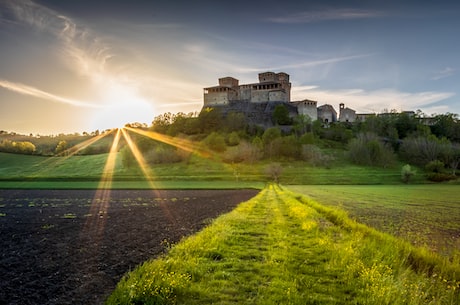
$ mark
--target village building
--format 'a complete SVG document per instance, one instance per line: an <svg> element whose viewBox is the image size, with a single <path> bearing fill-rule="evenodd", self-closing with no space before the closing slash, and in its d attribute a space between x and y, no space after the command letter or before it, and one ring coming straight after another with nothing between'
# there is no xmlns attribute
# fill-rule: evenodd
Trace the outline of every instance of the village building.
<svg viewBox="0 0 460 305"><path fill-rule="evenodd" d="M340 103L339 108L339 122L351 122L349 123L355 122L357 118L356 111L347 107L346 108L344 103Z"/></svg>

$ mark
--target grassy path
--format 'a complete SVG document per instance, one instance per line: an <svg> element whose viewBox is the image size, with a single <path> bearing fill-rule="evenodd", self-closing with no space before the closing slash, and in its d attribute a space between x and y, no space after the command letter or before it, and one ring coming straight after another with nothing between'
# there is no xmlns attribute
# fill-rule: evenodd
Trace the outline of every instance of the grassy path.
<svg viewBox="0 0 460 305"><path fill-rule="evenodd" d="M443 265L442 261L418 251L388 235L383 234L351 221L342 213L275 186L269 186L251 200L241 204L232 212L220 217L204 230L174 246L166 256L142 265L122 280L110 298L107 304L458 304L458 266Z"/></svg>

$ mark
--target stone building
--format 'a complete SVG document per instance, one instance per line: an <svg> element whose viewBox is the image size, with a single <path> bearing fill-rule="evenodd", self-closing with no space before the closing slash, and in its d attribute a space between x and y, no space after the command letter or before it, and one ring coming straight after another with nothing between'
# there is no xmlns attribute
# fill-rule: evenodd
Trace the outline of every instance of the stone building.
<svg viewBox="0 0 460 305"><path fill-rule="evenodd" d="M339 108L339 122L351 122L349 123L355 122L357 118L356 111L347 107L346 108L344 103L340 103Z"/></svg>
<svg viewBox="0 0 460 305"><path fill-rule="evenodd" d="M283 72L278 73L270 72L265 72L258 75L259 83L240 84L238 79L231 77L219 78L217 86L204 88L204 102L203 109L210 107L220 109L224 115L230 112L235 112L244 113L250 123L266 126L273 126L272 115L274 110L278 105L282 105L286 107L291 118L300 115L305 115L310 117L312 121L320 120L326 124L338 121L337 113L332 105L326 104L319 107L317 101L306 99L299 101L291 101L291 85L288 74ZM349 108L345 108L344 104L340 104L340 113L339 120L346 122L353 122L357 119L355 111Z"/></svg>
<svg viewBox="0 0 460 305"><path fill-rule="evenodd" d="M233 101L252 103L280 102L289 103L290 101L291 84L289 81L289 75L283 72L277 73L271 72L259 73L259 82L257 83L239 85L239 80L232 77L219 78L219 86L204 88L204 107L220 106L227 105Z"/></svg>
<svg viewBox="0 0 460 305"><path fill-rule="evenodd" d="M326 104L317 108L318 114L318 119L327 124L330 123L337 122L337 113L332 105L328 104Z"/></svg>
<svg viewBox="0 0 460 305"><path fill-rule="evenodd" d="M305 115L309 117L312 121L316 121L318 118L317 102L310 100L306 99L301 101L296 102L292 102L292 104L296 105L298 114L301 115Z"/></svg>

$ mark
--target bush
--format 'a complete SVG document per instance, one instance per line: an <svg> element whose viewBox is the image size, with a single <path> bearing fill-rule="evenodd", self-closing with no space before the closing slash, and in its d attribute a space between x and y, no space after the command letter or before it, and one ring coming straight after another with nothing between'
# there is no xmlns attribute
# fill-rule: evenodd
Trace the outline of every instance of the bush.
<svg viewBox="0 0 460 305"><path fill-rule="evenodd" d="M357 138L351 140L348 145L349 153L349 157L351 161L356 164L363 165L379 165L385 167L389 166L395 162L395 157L391 146L383 144L375 134L371 133L362 133L358 134Z"/></svg>
<svg viewBox="0 0 460 305"><path fill-rule="evenodd" d="M416 173L414 170L412 170L410 165L408 164L407 164L403 166L401 172L401 178L404 183L409 183L410 179L417 174Z"/></svg>
<svg viewBox="0 0 460 305"><path fill-rule="evenodd" d="M261 149L256 145L243 141L237 146L231 147L225 152L223 157L223 161L229 163L238 163L243 162L252 163L259 160L261 157Z"/></svg>
<svg viewBox="0 0 460 305"><path fill-rule="evenodd" d="M443 173L444 171L445 166L443 162L438 160L435 160L430 162L425 165L425 169L429 172L434 173Z"/></svg>
<svg viewBox="0 0 460 305"><path fill-rule="evenodd" d="M240 138L237 132L233 131L233 133L232 131L228 137L228 145L231 146L235 146L239 144L240 142Z"/></svg>
<svg viewBox="0 0 460 305"><path fill-rule="evenodd" d="M427 174L427 179L433 182L443 182L457 179L458 178L454 175L445 173L439 173L433 172Z"/></svg>
<svg viewBox="0 0 460 305"><path fill-rule="evenodd" d="M24 154L32 154L36 152L36 146L32 143L28 141L21 141L17 142L8 140L3 140L0 144L0 151L3 152L11 153Z"/></svg>
<svg viewBox="0 0 460 305"><path fill-rule="evenodd" d="M215 132L213 132L205 138L204 142L207 147L212 150L217 152L221 152L225 151L226 147L226 145L225 140L223 136Z"/></svg>
<svg viewBox="0 0 460 305"><path fill-rule="evenodd" d="M321 166L328 165L335 159L331 156L327 155L322 152L320 148L314 145L308 144L304 144L306 145L302 145L302 153L301 151L302 158L310 163L315 166Z"/></svg>

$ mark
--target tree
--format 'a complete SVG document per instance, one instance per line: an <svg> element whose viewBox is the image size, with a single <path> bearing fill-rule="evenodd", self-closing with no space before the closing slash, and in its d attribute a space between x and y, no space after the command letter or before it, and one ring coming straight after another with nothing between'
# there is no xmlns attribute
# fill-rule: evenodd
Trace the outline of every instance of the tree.
<svg viewBox="0 0 460 305"><path fill-rule="evenodd" d="M404 183L408 184L410 180L416 173L414 170L412 170L410 165L408 164L407 164L403 166L401 172L401 179L402 179Z"/></svg>
<svg viewBox="0 0 460 305"><path fill-rule="evenodd" d="M310 116L301 114L301 115L296 116L294 119L294 124L293 129L299 137L307 133L312 131L312 120Z"/></svg>
<svg viewBox="0 0 460 305"><path fill-rule="evenodd" d="M205 145L212 150L217 152L221 152L225 151L226 147L226 145L224 137L216 132L213 132L207 136L204 141Z"/></svg>
<svg viewBox="0 0 460 305"><path fill-rule="evenodd" d="M392 164L394 162L395 158L392 148L388 145L383 144L375 134L371 133L362 133L357 135L357 137L351 140L348 145L348 154L351 161L356 164L365 165L379 165L385 167Z"/></svg>
<svg viewBox="0 0 460 305"><path fill-rule="evenodd" d="M272 163L266 167L265 172L269 178L270 179L276 183L278 184L283 170L282 166L278 163Z"/></svg>
<svg viewBox="0 0 460 305"><path fill-rule="evenodd" d="M275 108L272 115L272 118L275 124L280 125L289 125L292 123L292 119L289 116L289 111L286 107L285 105L280 104L275 107Z"/></svg>
<svg viewBox="0 0 460 305"><path fill-rule="evenodd" d="M450 140L456 142L460 142L460 124L459 119L457 114L447 113L448 114L438 115L435 118L435 123L431 127L431 132L439 138L445 137Z"/></svg>
<svg viewBox="0 0 460 305"><path fill-rule="evenodd" d="M406 138L402 143L400 149L400 153L403 159L414 163L418 165L423 166L429 162L439 159L444 145L447 145L447 141L443 144L441 140L437 139L434 135L432 135L425 137L421 136L413 137Z"/></svg>
<svg viewBox="0 0 460 305"><path fill-rule="evenodd" d="M223 118L222 111L218 108L204 108L200 113L198 117L199 123L200 128L203 133L209 134L214 131L219 131L221 128L223 124Z"/></svg>
<svg viewBox="0 0 460 305"><path fill-rule="evenodd" d="M270 158L272 158L273 152L273 146L274 140L281 137L281 131L279 128L275 127L271 127L271 128L266 129L262 137L262 139L264 146L265 150Z"/></svg>
<svg viewBox="0 0 460 305"><path fill-rule="evenodd" d="M235 146L239 144L240 142L240 138L237 132L233 131L233 133L232 131L228 137L228 145L231 146Z"/></svg>
<svg viewBox="0 0 460 305"><path fill-rule="evenodd" d="M55 154L61 154L65 152L68 146L68 145L67 141L63 140L59 141L55 149Z"/></svg>

